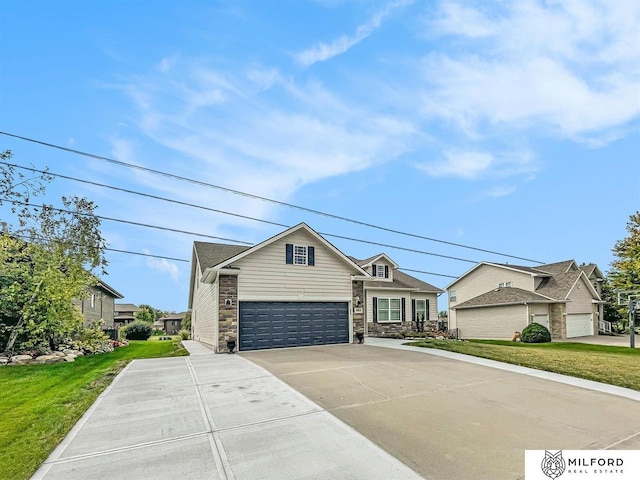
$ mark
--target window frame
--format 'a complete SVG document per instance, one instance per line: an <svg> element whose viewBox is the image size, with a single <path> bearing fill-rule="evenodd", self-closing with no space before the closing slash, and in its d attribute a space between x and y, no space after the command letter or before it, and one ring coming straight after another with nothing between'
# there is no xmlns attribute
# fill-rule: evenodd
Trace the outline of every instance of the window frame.
<svg viewBox="0 0 640 480"><path fill-rule="evenodd" d="M457 290L450 290L449 293L449 303L456 303L457 301Z"/></svg>
<svg viewBox="0 0 640 480"><path fill-rule="evenodd" d="M90 297L90 308L94 309L95 307L95 305L96 295L92 293Z"/></svg>
<svg viewBox="0 0 640 480"><path fill-rule="evenodd" d="M402 323L402 297L377 297L377 323ZM393 318L392 312L397 313L397 319ZM392 307L392 302L397 302L397 307ZM386 302L387 306L383 308L383 303Z"/></svg>
<svg viewBox="0 0 640 480"><path fill-rule="evenodd" d="M386 278L385 273L385 265L381 265L379 263L376 267L375 278L382 278L382 279Z"/></svg>
<svg viewBox="0 0 640 480"><path fill-rule="evenodd" d="M422 320L426 321L427 317L427 300L425 299L415 299L415 306L414 317L415 315L414 321L418 319L418 314L419 312L424 314L424 318ZM423 308L419 309L419 303L422 303Z"/></svg>
<svg viewBox="0 0 640 480"><path fill-rule="evenodd" d="M498 288L508 288L512 287L512 282L510 281L506 282L499 282Z"/></svg>
<svg viewBox="0 0 640 480"><path fill-rule="evenodd" d="M305 266L308 265L308 247L305 245L299 245L293 244L293 265ZM297 261L302 259L304 263Z"/></svg>

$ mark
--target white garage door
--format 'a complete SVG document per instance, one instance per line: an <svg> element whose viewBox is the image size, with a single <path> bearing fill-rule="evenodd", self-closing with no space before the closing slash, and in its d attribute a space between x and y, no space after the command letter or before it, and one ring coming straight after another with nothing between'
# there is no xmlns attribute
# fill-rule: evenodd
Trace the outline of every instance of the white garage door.
<svg viewBox="0 0 640 480"><path fill-rule="evenodd" d="M568 314L566 318L566 322L567 338L593 335L593 322L591 314Z"/></svg>
<svg viewBox="0 0 640 480"><path fill-rule="evenodd" d="M457 325L463 338L470 339L511 339L515 331L521 332L523 328L527 325L527 308L523 305L515 306L489 307L466 309L461 309L456 311L457 319Z"/></svg>

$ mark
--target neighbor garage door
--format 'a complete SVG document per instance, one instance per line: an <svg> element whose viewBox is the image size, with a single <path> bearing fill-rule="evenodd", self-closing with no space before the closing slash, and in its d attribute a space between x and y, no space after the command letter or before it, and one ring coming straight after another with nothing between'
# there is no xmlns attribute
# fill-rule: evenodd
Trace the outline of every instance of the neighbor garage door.
<svg viewBox="0 0 640 480"><path fill-rule="evenodd" d="M460 309L456 311L457 326L462 337L466 339L511 339L516 331L521 332L523 328L527 325L527 308L523 305L517 305L513 306L491 307Z"/></svg>
<svg viewBox="0 0 640 480"><path fill-rule="evenodd" d="M240 302L239 309L239 342L240 350L252 350L284 347L303 346L345 343L349 342L348 315L348 302Z"/></svg>
<svg viewBox="0 0 640 480"><path fill-rule="evenodd" d="M592 335L594 334L593 327L592 314L568 314L566 317L566 322L567 338Z"/></svg>

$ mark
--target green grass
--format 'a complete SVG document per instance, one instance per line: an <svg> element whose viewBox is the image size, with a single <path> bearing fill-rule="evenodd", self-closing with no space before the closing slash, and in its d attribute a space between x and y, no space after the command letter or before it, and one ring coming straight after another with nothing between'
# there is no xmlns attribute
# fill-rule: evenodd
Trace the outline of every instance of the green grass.
<svg viewBox="0 0 640 480"><path fill-rule="evenodd" d="M440 340L426 340L408 344L415 346L440 349L537 369L615 385L640 391L640 349L633 349L622 347L564 342L557 342L538 344L517 343L508 341L474 340L463 342Z"/></svg>
<svg viewBox="0 0 640 480"><path fill-rule="evenodd" d="M0 478L4 480L15 480L28 479L119 372L133 359L178 356L187 354L179 342L167 341L161 342L131 341L129 346L117 348L112 353L80 357L74 362L46 365L13 366L0 368Z"/></svg>

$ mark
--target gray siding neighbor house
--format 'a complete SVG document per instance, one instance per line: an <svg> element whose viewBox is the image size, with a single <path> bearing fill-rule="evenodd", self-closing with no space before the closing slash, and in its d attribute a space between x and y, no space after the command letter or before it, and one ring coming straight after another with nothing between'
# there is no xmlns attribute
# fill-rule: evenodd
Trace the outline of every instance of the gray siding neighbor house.
<svg viewBox="0 0 640 480"><path fill-rule="evenodd" d="M396 263L383 253L362 261L348 257L306 224L302 223L252 247L200 242L194 242L189 299L193 339L212 345L217 352L227 351L227 340L235 340L238 350L246 350L353 342L358 335L383 335L413 329L413 321L418 319L422 322L437 318L436 299L441 290L399 271Z"/></svg>
<svg viewBox="0 0 640 480"><path fill-rule="evenodd" d="M553 339L561 339L592 335L598 332L599 322L603 321L603 302L599 294L602 277L599 269L593 264L579 267L574 260L560 262L532 267L485 262L480 263L447 286L450 328L457 328L462 338L496 339L510 339L516 331L521 332L524 327L533 322L541 324L548 328Z"/></svg>
<svg viewBox="0 0 640 480"><path fill-rule="evenodd" d="M84 298L76 300L73 303L80 308L85 320L85 326L100 320L104 320L103 329L109 330L114 328L114 322L115 300L123 298L121 294L104 282L99 280L96 285L91 287L88 295Z"/></svg>

